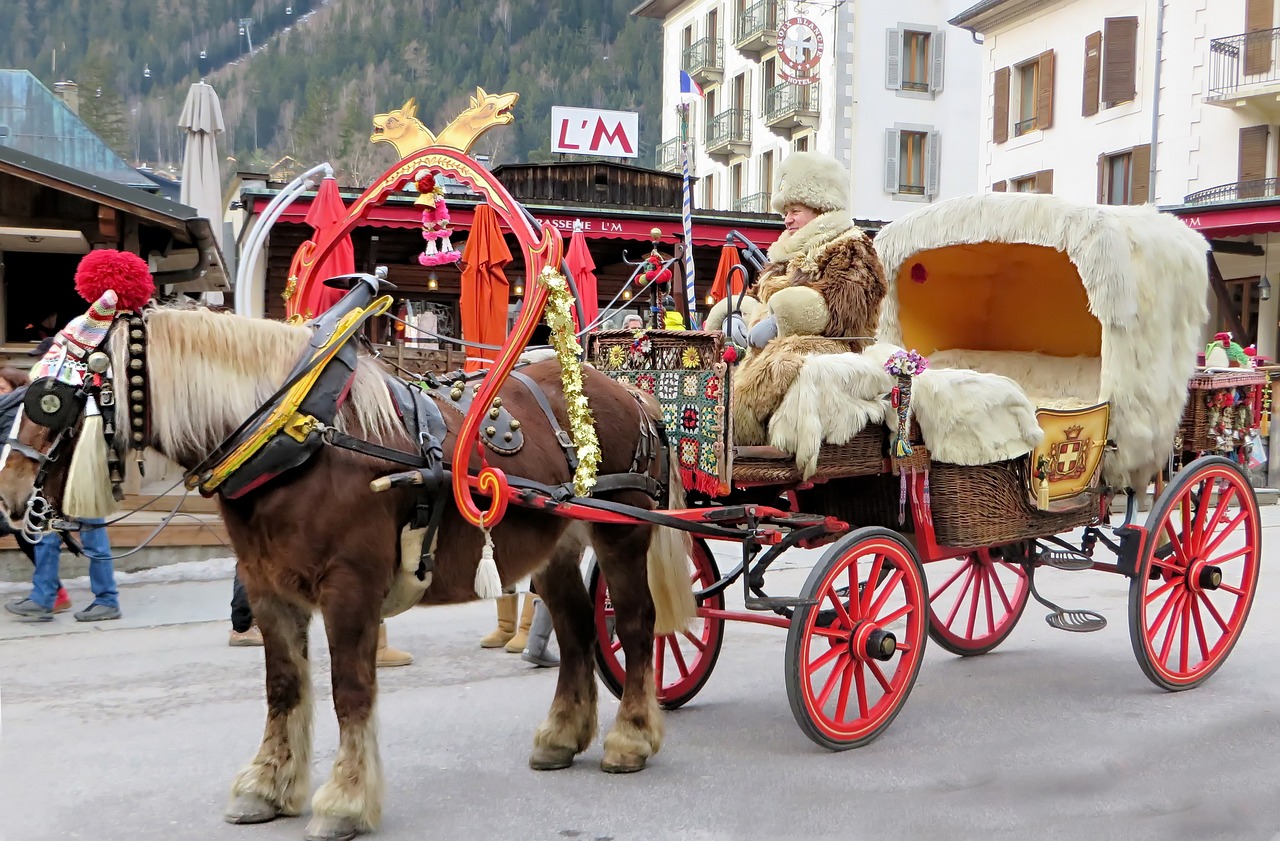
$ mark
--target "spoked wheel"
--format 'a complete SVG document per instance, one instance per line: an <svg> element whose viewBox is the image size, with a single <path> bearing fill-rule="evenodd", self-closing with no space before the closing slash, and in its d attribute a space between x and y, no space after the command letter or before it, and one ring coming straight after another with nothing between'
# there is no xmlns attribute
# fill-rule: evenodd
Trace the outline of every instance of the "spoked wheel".
<svg viewBox="0 0 1280 841"><path fill-rule="evenodd" d="M686 631L654 638L654 673L659 704L666 709L675 709L685 704L697 694L710 676L718 658L723 641L724 620L696 617ZM597 635L595 661L600 678L615 697L621 698L625 674L625 656L615 630L615 614L608 595L607 586L593 558L587 574L589 593L594 606ZM693 589L703 589L719 581L720 574L713 556L703 539L694 538L692 551L693 571L691 577ZM723 594L704 600L702 606L717 609L724 609Z"/></svg>
<svg viewBox="0 0 1280 841"><path fill-rule="evenodd" d="M1157 685L1172 692L1198 686L1219 668L1232 650L1246 621L1256 590L1261 544L1260 518L1255 495L1240 467L1225 458L1214 456L1195 460L1178 473L1159 498L1147 521L1148 533L1130 589L1129 610L1131 642L1141 670Z"/></svg>
<svg viewBox="0 0 1280 841"><path fill-rule="evenodd" d="M926 584L914 551L898 534L883 528L859 528L835 542L812 570L801 595L817 604L796 608L789 630L786 651L786 685L793 716L812 741L834 751L859 747L875 739L895 718L913 687L922 661L928 624Z"/></svg>
<svg viewBox="0 0 1280 841"><path fill-rule="evenodd" d="M1005 640L1015 627L1029 600L1028 574L1022 565L1003 560L986 548L972 554L929 564L930 579L942 582L929 590L929 637L951 653L962 656L980 655L991 651Z"/></svg>

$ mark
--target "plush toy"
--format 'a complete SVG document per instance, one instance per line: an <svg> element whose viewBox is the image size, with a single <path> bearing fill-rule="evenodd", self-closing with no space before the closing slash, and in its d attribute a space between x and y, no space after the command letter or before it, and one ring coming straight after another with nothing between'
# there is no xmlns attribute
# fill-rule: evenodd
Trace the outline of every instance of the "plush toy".
<svg viewBox="0 0 1280 841"><path fill-rule="evenodd" d="M419 264L425 266L436 266L456 262L461 259L461 254L454 249L450 240L450 218L448 209L443 197L445 191L436 183L434 175L428 172L419 177L415 183L420 195L415 201L415 205L423 206L422 219L422 235L426 242L425 251L417 257Z"/></svg>
<svg viewBox="0 0 1280 841"><path fill-rule="evenodd" d="M1233 341L1232 334L1224 331L1216 334L1213 341L1205 348L1205 366L1210 368L1251 367L1250 357L1241 346Z"/></svg>

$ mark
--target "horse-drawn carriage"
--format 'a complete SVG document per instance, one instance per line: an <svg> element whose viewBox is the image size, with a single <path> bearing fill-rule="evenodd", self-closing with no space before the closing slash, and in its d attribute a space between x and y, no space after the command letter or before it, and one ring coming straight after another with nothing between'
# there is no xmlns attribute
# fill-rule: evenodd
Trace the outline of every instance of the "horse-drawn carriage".
<svg viewBox="0 0 1280 841"><path fill-rule="evenodd" d="M656 642L655 671L663 704L676 708L697 694L715 665L728 619L787 627L786 684L795 719L814 742L837 749L863 745L888 726L913 686L927 636L955 655L983 654L1007 639L1033 596L1051 608L1048 624L1067 631L1094 631L1107 624L1099 613L1059 608L1036 593L1037 568L1108 570L1130 578L1129 623L1134 652L1145 675L1166 690L1188 689L1207 679L1229 655L1248 614L1257 580L1260 536L1256 498L1239 464L1223 456L1202 457L1225 405L1248 413L1259 406L1262 378L1248 370L1198 373L1187 393L1206 316L1205 243L1178 220L1150 209L1079 207L1049 196L996 194L943 201L886 226L875 239L890 284L877 343L863 352L810 357L769 424L770 446L734 446L731 403L734 349L716 333L603 333L591 339L589 358L601 371L658 397L687 482L722 519L743 521L742 561L724 575L701 539L694 553L700 625ZM765 571L787 548L832 542L797 597L775 597L765 592ZM608 591L593 568L589 574L601 643L596 660L604 682L617 693L624 665L610 631ZM1136 502L1175 460L1182 464L1141 522ZM741 577L746 612L726 611L724 593ZM907 373L908 347L928 358L927 371ZM1114 562L1099 558L1099 544L1114 552Z"/></svg>

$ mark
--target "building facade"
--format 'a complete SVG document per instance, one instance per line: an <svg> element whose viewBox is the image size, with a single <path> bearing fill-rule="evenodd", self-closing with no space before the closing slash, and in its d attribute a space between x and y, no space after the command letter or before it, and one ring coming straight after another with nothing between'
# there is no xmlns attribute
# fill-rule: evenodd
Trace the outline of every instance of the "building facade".
<svg viewBox="0 0 1280 841"><path fill-rule="evenodd" d="M898 3L776 0L646 0L633 13L664 21L663 142L658 152L658 167L674 172L682 170L679 70L687 71L705 94L690 110L689 126L691 174L698 178L694 204L705 209L768 212L774 173L782 158L795 151L818 151L835 157L851 170L853 211L860 217L890 221L924 201L977 191L978 117L974 107L982 49L967 34L948 29L945 21L965 4L954 0L903 0Z"/></svg>

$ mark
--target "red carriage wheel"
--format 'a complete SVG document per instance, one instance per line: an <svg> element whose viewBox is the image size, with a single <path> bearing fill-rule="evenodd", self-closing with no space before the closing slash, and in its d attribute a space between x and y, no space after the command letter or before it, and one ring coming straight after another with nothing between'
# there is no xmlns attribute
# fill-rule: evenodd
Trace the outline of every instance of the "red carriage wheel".
<svg viewBox="0 0 1280 841"><path fill-rule="evenodd" d="M929 613L930 617L929 634L932 640L951 653L962 656L985 654L1001 644L1014 629L1029 600L1029 583L1025 568L1021 564L1005 561L985 548L972 554L929 564L930 578L938 585L930 588Z"/></svg>
<svg viewBox="0 0 1280 841"><path fill-rule="evenodd" d="M835 542L811 571L801 596L816 603L796 608L789 630L786 651L786 688L794 717L807 736L818 744L836 751L858 747L876 738L895 718L913 687L922 661L928 624L926 583L914 551L898 534L883 528L859 528Z"/></svg>
<svg viewBox="0 0 1280 841"><path fill-rule="evenodd" d="M710 676L718 658L723 641L724 620L697 617L685 632L657 637L654 642L654 670L658 701L664 709L675 709L685 704L697 694ZM598 675L611 693L620 699L625 675L625 658L614 630L614 613L608 597L607 587L593 558L587 573L589 593L595 609L597 640L595 658ZM709 587L721 578L712 553L703 539L694 538L692 556L694 569L691 575L693 588L698 589ZM723 595L719 594L704 601L702 607L724 609Z"/></svg>
<svg viewBox="0 0 1280 841"><path fill-rule="evenodd" d="M1226 458L1211 456L1195 460L1180 471L1162 493L1147 521L1148 532L1130 588L1129 611L1131 642L1142 671L1157 685L1174 692L1199 685L1221 666L1236 643L1250 611L1256 589L1261 548L1260 516L1255 495L1240 467Z"/></svg>

